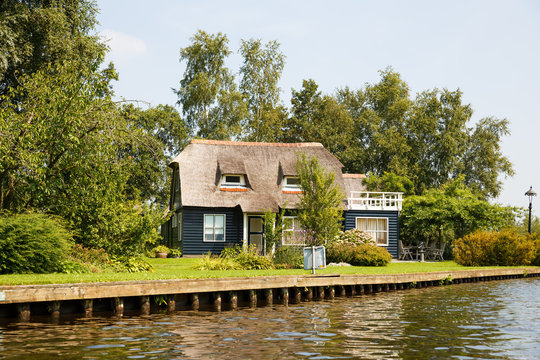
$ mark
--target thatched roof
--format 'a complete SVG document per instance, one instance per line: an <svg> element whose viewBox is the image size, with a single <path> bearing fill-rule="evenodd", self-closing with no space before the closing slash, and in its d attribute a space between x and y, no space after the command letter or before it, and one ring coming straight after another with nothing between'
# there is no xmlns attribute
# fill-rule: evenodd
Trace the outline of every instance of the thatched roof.
<svg viewBox="0 0 540 360"><path fill-rule="evenodd" d="M170 166L179 170L182 206L213 207L234 207L239 205L244 212L261 212L265 210L278 211L279 207L295 208L298 203L298 194L283 193L282 184L285 176L296 176L296 167L297 155L303 153L308 157L316 157L321 165L332 171L336 174L336 183L346 192L347 188L344 182L341 162L319 143L296 143L292 144L239 142L204 140L193 140L173 161ZM247 191L221 191L220 180L223 174L241 174L245 176Z"/></svg>
<svg viewBox="0 0 540 360"><path fill-rule="evenodd" d="M363 183L363 179L365 179L367 175L361 174L342 174L345 186L345 190L348 195L352 191L367 191L366 187Z"/></svg>

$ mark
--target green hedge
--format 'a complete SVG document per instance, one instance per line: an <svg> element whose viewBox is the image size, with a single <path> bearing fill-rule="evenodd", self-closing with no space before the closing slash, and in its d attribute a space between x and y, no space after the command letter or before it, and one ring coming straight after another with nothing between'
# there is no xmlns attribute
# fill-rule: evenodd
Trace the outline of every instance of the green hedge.
<svg viewBox="0 0 540 360"><path fill-rule="evenodd" d="M17 214L0 217L0 273L4 274L15 273L41 273L64 272L64 263L68 260L69 251L72 245L72 235L66 228L63 221L59 218L39 213L30 213L28 214Z"/></svg>

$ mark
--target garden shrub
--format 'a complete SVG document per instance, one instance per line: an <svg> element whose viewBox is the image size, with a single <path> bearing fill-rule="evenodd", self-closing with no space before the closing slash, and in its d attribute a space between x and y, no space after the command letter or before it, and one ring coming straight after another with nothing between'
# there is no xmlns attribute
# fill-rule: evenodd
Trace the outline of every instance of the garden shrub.
<svg viewBox="0 0 540 360"><path fill-rule="evenodd" d="M303 251L301 247L291 246L280 246L275 252L273 256L273 261L276 266L280 268L293 269L303 268Z"/></svg>
<svg viewBox="0 0 540 360"><path fill-rule="evenodd" d="M152 265L147 261L145 257L141 256L118 256L120 257L113 256L112 259L114 261L116 269L121 272L126 272L126 271L131 273L135 272L152 271L153 269Z"/></svg>
<svg viewBox="0 0 540 360"><path fill-rule="evenodd" d="M200 258L198 262L194 267L195 269L200 270L206 271L211 270L237 270L241 269L240 265L231 258L229 257L219 257L208 253Z"/></svg>
<svg viewBox="0 0 540 360"><path fill-rule="evenodd" d="M391 260L391 256L386 249L373 244L359 244L355 245L350 243L340 242L335 242L328 246L326 253L328 263L334 262L337 263L344 262L356 266L386 266Z"/></svg>
<svg viewBox="0 0 540 360"><path fill-rule="evenodd" d="M247 270L254 270L273 269L275 268L274 264L271 259L265 256L258 255L254 247L246 250L239 253L233 260L240 265L242 269Z"/></svg>
<svg viewBox="0 0 540 360"><path fill-rule="evenodd" d="M202 270L251 270L274 269L275 267L271 259L265 256L258 255L254 247L248 249L244 249L241 247L235 247L233 248L225 248L219 256L209 253L200 259L200 261L195 265L195 269Z"/></svg>
<svg viewBox="0 0 540 360"><path fill-rule="evenodd" d="M172 248L169 249L168 257L171 258L180 258L182 254L181 250Z"/></svg>
<svg viewBox="0 0 540 360"><path fill-rule="evenodd" d="M13 273L48 273L65 271L63 265L68 259L68 254L72 244L72 235L66 228L65 224L60 218L38 213L30 213L28 214L17 214L0 217L0 273L4 274Z"/></svg>
<svg viewBox="0 0 540 360"><path fill-rule="evenodd" d="M532 261L531 260L531 265L538 266L540 266L540 232L531 235L530 237L534 244L535 248L535 255Z"/></svg>
<svg viewBox="0 0 540 360"><path fill-rule="evenodd" d="M342 262L350 264L352 259L354 248L355 246L347 243L343 243L336 242L327 246L326 251L327 262L330 263L334 262L335 263L340 263Z"/></svg>
<svg viewBox="0 0 540 360"><path fill-rule="evenodd" d="M535 242L531 237L527 235L520 234L515 230L507 229L497 232L479 231L465 236L454 241L453 250L454 260L459 264L466 266L510 266L529 265L534 260L537 253Z"/></svg>
<svg viewBox="0 0 540 360"><path fill-rule="evenodd" d="M69 260L65 262L63 267L64 271L62 272L73 273L92 273L112 271L119 271L118 265L113 261L111 259L104 249L99 249L85 248L80 244L76 244L70 249L69 256Z"/></svg>
<svg viewBox="0 0 540 360"><path fill-rule="evenodd" d="M361 244L354 247L352 258L350 264L356 266L386 266L391 260L391 256L385 248L380 247L376 245L366 244Z"/></svg>

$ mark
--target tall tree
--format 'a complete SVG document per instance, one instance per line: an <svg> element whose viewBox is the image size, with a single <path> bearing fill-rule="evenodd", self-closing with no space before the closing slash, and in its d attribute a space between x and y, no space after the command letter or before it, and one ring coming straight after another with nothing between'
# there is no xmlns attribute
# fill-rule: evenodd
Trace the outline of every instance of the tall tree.
<svg viewBox="0 0 540 360"><path fill-rule="evenodd" d="M8 88L17 86L19 82L19 77L25 74L30 74L51 64L67 60L79 62L95 69L102 63L107 47L93 31L97 22L96 17L98 10L94 0L52 0L48 1L36 0L5 0L0 3L0 57L0 94L6 94Z"/></svg>
<svg viewBox="0 0 540 360"><path fill-rule="evenodd" d="M167 165L187 144L187 136L184 124L177 110L169 105L160 105L144 110L130 104L122 107L121 114L126 120L129 127L141 135L135 138L130 138L124 147L119 148L119 155L129 160L133 165L126 183L126 191L130 198L140 197L142 201L147 201L158 204L162 207L167 206L170 188L170 172Z"/></svg>
<svg viewBox="0 0 540 360"><path fill-rule="evenodd" d="M349 156L352 154L351 149L354 143L353 130L354 122L347 109L344 105L339 103L335 97L328 95L322 95L318 89L318 85L312 79L303 81L303 87L300 91L292 90L291 109L291 116L287 121L283 135L282 140L288 142L320 142L330 151L335 155L347 166L351 162L355 160Z"/></svg>
<svg viewBox="0 0 540 360"><path fill-rule="evenodd" d="M280 103L280 89L278 85L285 63L285 57L279 48L279 43L272 41L265 44L259 39L251 39L249 40L242 40L240 52L244 60L240 70L241 79L239 89L245 97L248 111L247 118L243 126L243 136L246 140L255 141L276 141L279 137L279 133L286 119L286 110Z"/></svg>
<svg viewBox="0 0 540 360"><path fill-rule="evenodd" d="M510 163L500 150L500 142L503 136L509 134L506 120L482 119L474 126L470 126L473 111L469 104L463 104L461 91L437 90L424 91L411 100L407 84L391 68L381 72L381 81L362 90L352 91L347 88L338 91L337 97L340 103L346 107L354 122L354 140L348 150L352 160L344 163L349 171L360 172L370 172L379 177L387 172L406 177L413 181L416 193L421 194L429 188L438 187L464 174L466 184L477 191L484 197L495 197L501 190L499 176L514 174Z"/></svg>
<svg viewBox="0 0 540 360"><path fill-rule="evenodd" d="M301 187L303 192L300 196L300 204L298 208L298 217L302 225L302 228L308 232L308 236L313 238L313 245L323 245L327 241L334 239L341 229L342 213L343 191L335 182L335 174L321 166L316 158L307 158L303 153L297 160L297 169Z"/></svg>
<svg viewBox="0 0 540 360"><path fill-rule="evenodd" d="M7 94L0 97L0 154L0 209L16 212L33 211L44 211L58 215L67 220L75 231L77 240L86 246L102 248L111 253L122 255L132 255L141 251L144 243L156 241L157 236L156 229L162 214L126 196L125 185L130 175L134 160L118 155L118 150L135 139L144 137L143 133L133 128L119 115L116 107L107 91L110 79L77 63L67 63L62 65L50 66L29 75L21 75L19 88L9 88ZM144 218L140 216L143 211L147 214ZM14 105L14 99L22 99Z"/></svg>
<svg viewBox="0 0 540 360"><path fill-rule="evenodd" d="M240 130L239 122L244 116L245 106L242 100L242 96L237 90L233 75L225 65L225 60L231 53L228 47L228 40L225 34L219 33L213 35L200 30L191 38L191 45L180 50L180 61L186 61L186 68L180 84L180 88L175 91L179 98L177 104L181 105L190 135L215 139L229 139L238 137Z"/></svg>

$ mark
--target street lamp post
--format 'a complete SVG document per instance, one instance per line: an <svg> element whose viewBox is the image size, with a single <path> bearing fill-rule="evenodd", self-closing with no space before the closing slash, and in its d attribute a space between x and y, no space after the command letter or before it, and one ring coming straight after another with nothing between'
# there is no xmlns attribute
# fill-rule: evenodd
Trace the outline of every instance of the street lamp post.
<svg viewBox="0 0 540 360"><path fill-rule="evenodd" d="M529 190L524 194L529 197L529 214L528 231L530 235L531 233L531 226L532 208L532 198L537 195L532 188L532 185Z"/></svg>

